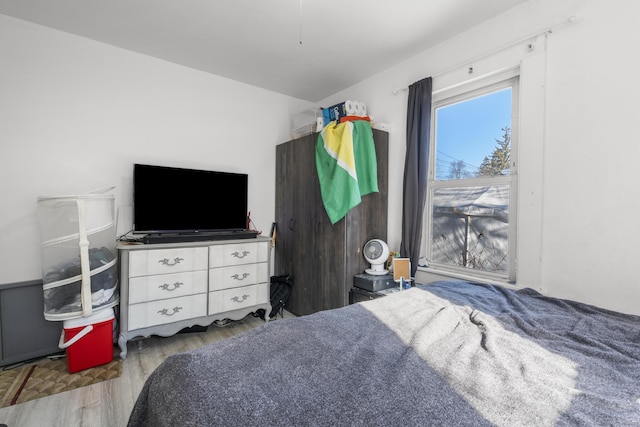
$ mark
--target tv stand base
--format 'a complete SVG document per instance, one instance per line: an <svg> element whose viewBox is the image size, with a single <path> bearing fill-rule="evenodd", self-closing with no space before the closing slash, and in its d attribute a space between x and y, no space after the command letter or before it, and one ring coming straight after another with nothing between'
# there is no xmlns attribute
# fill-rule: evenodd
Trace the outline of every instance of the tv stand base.
<svg viewBox="0 0 640 427"><path fill-rule="evenodd" d="M188 242L180 244L136 245L118 244L120 285L119 334L118 343L123 359L127 354L127 342L138 337L148 337L152 335L167 337L193 326L207 326L218 320L230 319L237 320L259 310L270 313L270 260L271 240L264 236L249 240L234 239L204 242Z"/></svg>

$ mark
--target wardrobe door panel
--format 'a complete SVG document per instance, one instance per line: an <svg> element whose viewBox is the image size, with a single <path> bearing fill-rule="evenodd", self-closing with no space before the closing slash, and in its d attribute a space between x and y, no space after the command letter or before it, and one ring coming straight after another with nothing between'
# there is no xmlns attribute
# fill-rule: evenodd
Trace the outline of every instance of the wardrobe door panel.
<svg viewBox="0 0 640 427"><path fill-rule="evenodd" d="M294 281L291 308L294 313L300 315L308 314L318 311L318 304L321 299L318 279L322 274L317 257L317 251L318 237L316 233L316 216L315 207L321 197L316 187L317 177L315 163L315 144L317 140L317 134L313 134L295 142L295 157L298 168L295 181L297 186L295 190L296 198L293 203L296 214L295 227L293 237L296 241L295 266L293 270Z"/></svg>
<svg viewBox="0 0 640 427"><path fill-rule="evenodd" d="M343 305L347 305L349 300L349 292L353 284L353 275L362 273L370 266L363 257L362 250L366 242L375 238L387 241L388 175L388 133L374 130L374 138L376 150L379 192L370 194L363 197L361 204L350 211L347 217L347 224L345 234L345 272L344 285L341 290Z"/></svg>
<svg viewBox="0 0 640 427"><path fill-rule="evenodd" d="M317 311L314 306L319 298L317 284L315 280L317 268L315 245L315 215L314 208L318 195L315 191L314 183L317 179L314 174L315 168L315 142L318 135L314 134L276 146L276 220L278 228L276 242L275 275L290 274L293 278L293 285L289 308L294 314L301 315Z"/></svg>

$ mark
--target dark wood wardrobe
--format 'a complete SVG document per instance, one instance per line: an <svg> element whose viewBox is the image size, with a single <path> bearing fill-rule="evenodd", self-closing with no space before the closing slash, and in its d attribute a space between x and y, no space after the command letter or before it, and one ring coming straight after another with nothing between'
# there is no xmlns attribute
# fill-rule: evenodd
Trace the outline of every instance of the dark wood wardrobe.
<svg viewBox="0 0 640 427"><path fill-rule="evenodd" d="M298 316L323 310L341 307L349 304L349 292L353 284L353 275L362 273L370 266L363 257L362 248L367 241L374 238L387 239L388 182L388 133L373 129L376 150L379 192L363 196L361 204L350 211L345 218L332 225L323 206L315 161L315 149L318 136L317 132L276 146L276 210L275 215L277 227L274 268L274 275L289 274L293 276L292 294L287 309Z"/></svg>

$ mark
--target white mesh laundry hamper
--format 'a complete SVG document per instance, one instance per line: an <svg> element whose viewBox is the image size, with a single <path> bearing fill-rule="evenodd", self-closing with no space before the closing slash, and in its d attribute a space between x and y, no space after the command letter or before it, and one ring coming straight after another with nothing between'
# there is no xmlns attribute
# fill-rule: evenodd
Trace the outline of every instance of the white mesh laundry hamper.
<svg viewBox="0 0 640 427"><path fill-rule="evenodd" d="M95 312L115 306L119 301L118 285L114 196L108 193L112 188L85 194L69 196L38 197L38 219L40 225L45 319L56 321L89 316Z"/></svg>

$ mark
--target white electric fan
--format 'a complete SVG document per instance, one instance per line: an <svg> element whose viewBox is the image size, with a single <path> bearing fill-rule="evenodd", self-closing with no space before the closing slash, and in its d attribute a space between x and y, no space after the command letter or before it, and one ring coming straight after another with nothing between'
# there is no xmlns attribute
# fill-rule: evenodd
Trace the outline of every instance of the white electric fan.
<svg viewBox="0 0 640 427"><path fill-rule="evenodd" d="M384 268L385 263L388 259L390 253L388 245L383 240L377 239L370 240L364 245L363 252L365 259L371 264L371 268L365 269L365 273L372 275L384 275L388 274L388 270Z"/></svg>

